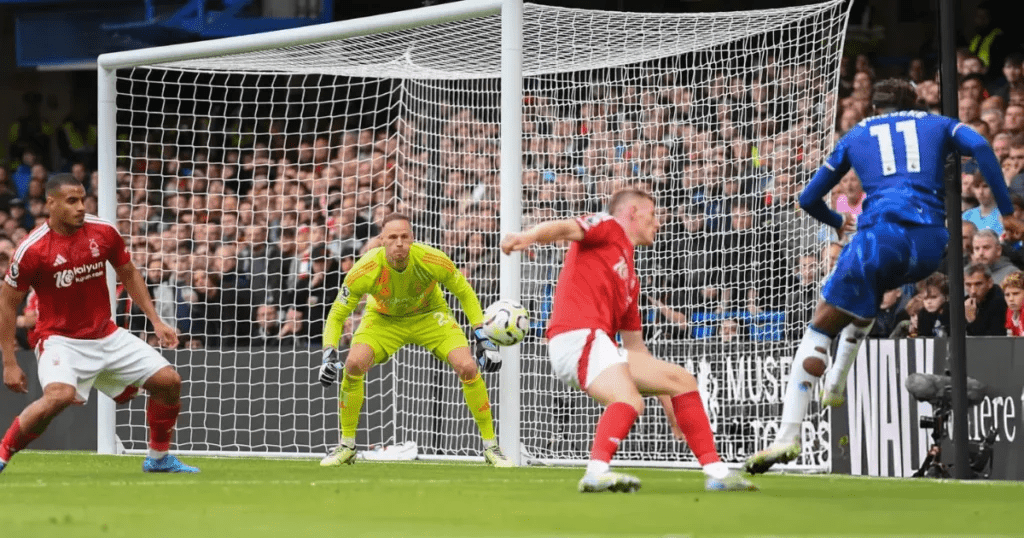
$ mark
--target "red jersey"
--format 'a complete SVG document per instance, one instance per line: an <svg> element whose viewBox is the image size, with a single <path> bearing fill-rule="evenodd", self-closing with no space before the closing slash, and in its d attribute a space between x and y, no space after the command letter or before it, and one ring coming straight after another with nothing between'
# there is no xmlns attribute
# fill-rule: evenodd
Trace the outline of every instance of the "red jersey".
<svg viewBox="0 0 1024 538"><path fill-rule="evenodd" d="M117 267L130 262L130 254L119 232L112 224L88 214L83 226L69 237L51 230L47 223L33 230L17 248L5 278L6 283L20 291L26 291L31 287L38 294L39 312L35 332L40 341L53 334L77 339L98 339L109 335L116 330L111 314L110 297L106 279L106 261Z"/></svg>
<svg viewBox="0 0 1024 538"><path fill-rule="evenodd" d="M612 338L620 330L639 331L641 327L638 303L639 287L634 265L634 246L627 236L620 223L608 214L601 213L575 219L584 231L583 239L571 244L556 286L553 310L547 332L547 338L572 330L585 328L602 330Z"/></svg>
<svg viewBox="0 0 1024 538"><path fill-rule="evenodd" d="M1013 310L1007 309L1005 320L1005 327L1007 330L1007 336L1024 336L1024 308L1020 311L1014 312ZM1015 321L1014 317L1015 313L1017 318Z"/></svg>

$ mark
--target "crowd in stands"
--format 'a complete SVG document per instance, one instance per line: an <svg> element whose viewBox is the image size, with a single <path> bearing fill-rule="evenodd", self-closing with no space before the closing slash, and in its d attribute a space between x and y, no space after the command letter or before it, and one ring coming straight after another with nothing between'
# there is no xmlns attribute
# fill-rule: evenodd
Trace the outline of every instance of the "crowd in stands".
<svg viewBox="0 0 1024 538"><path fill-rule="evenodd" d="M413 215L417 239L447 251L486 305L498 296L499 127L494 110L437 102L429 115L389 119L372 127L353 126L341 118L266 119L248 104L206 115L177 113L168 108L144 115L146 126L124 124L118 150L116 221L149 285L160 315L178 328L186 347L317 347L328 310L349 267L375 243L376 223L391 210ZM843 58L837 94L809 66L768 64L747 72L711 71L688 81L657 75L622 85L596 85L589 96L571 107L553 94L530 90L523 105L523 223L602 210L605 197L619 186L637 185L657 195L663 225L655 248L638 252L637 267L644 280L642 304L650 333L673 339L772 340L796 338L808 321L821 284L842 245L797 207L796 197L840 136L868 114L875 69L866 55ZM969 334L1023 334L1020 299L1024 286L1024 239L1003 234L990 192L970 162L964 162L964 218ZM99 177L87 142L59 144L59 159L40 150L47 129L22 129L9 140L15 165L0 167L0 269L6 270L17 243L46 218L43 185L53 171L69 171L86 186L88 210L96 214ZM1020 54L1006 54L1001 72L993 71L966 49L958 56L959 115L994 144L1019 213L1024 214L1024 73ZM873 336L927 336L948 334L948 283L940 274L887 294ZM533 250L523 272L527 307L542 323L563 247ZM918 59L909 64L906 76L916 81L922 103L939 113L939 78ZM864 192L852 171L832 193L831 206L840 211L860 213ZM117 322L149 338L145 319L121 292ZM21 342L27 348L33 313L29 306L19 320ZM94 133L94 127L80 123L75 132ZM29 98L26 118L39 113Z"/></svg>

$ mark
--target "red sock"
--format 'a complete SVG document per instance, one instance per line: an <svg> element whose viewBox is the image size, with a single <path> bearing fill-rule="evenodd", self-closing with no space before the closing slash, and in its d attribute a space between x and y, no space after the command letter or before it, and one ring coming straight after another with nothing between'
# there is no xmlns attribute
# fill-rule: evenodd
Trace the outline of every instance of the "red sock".
<svg viewBox="0 0 1024 538"><path fill-rule="evenodd" d="M147 407L147 421L149 425L150 436L149 447L154 450L164 452L168 451L169 449L174 427L180 410L180 404L172 406L168 406L155 401L151 398L148 402Z"/></svg>
<svg viewBox="0 0 1024 538"><path fill-rule="evenodd" d="M620 443L628 434L632 426L638 417L638 413L631 405L621 402L614 402L607 407L598 422L591 451L591 459L600 461L609 462L617 450Z"/></svg>
<svg viewBox="0 0 1024 538"><path fill-rule="evenodd" d="M678 425L684 434L687 442L700 463L702 465L721 461L716 449L714 439L706 413L698 391L693 391L676 395L671 398L673 409Z"/></svg>
<svg viewBox="0 0 1024 538"><path fill-rule="evenodd" d="M8 463L14 454L23 449L34 440L39 437L42 432L22 432L20 420L20 417L16 417L0 443L0 459Z"/></svg>

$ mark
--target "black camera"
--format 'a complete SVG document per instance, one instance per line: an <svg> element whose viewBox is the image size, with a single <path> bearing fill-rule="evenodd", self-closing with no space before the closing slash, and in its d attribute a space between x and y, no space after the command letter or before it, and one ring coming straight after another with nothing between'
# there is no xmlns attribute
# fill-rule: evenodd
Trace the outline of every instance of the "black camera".
<svg viewBox="0 0 1024 538"><path fill-rule="evenodd" d="M914 477L922 477L949 478L949 465L941 463L941 442L946 433L946 427L952 408L952 382L947 370L944 375L913 373L909 375L905 383L906 388L916 400L930 403L933 407L933 415L919 417L919 427L932 430L933 442ZM969 462L973 478L988 478L991 472L992 456L992 449L996 436L996 431L992 428L981 441L968 442ZM986 395L987 387L977 379L967 378L967 395L969 407L982 401Z"/></svg>

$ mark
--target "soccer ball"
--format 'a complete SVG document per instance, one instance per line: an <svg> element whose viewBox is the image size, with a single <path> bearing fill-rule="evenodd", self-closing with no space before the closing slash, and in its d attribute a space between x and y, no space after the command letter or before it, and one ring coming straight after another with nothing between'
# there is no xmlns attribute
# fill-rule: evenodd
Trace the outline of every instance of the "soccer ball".
<svg viewBox="0 0 1024 538"><path fill-rule="evenodd" d="M524 339L530 327L529 313L522 305L506 300L499 300L488 307L484 312L484 319L482 327L484 334L495 343L505 346L515 345Z"/></svg>

